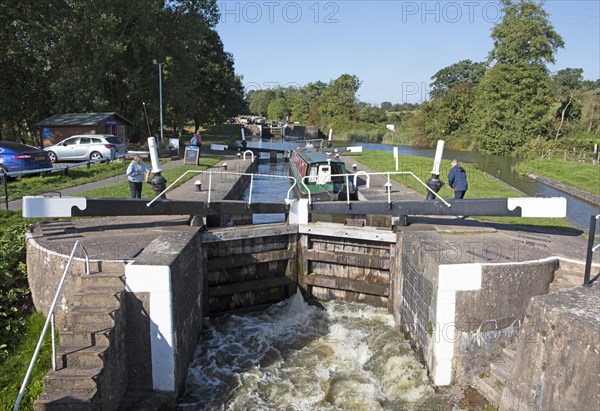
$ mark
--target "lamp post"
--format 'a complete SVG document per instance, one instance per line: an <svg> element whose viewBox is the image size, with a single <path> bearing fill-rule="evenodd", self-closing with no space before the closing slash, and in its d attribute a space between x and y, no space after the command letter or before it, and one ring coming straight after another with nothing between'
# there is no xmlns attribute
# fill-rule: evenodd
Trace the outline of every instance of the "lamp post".
<svg viewBox="0 0 600 411"><path fill-rule="evenodd" d="M160 117L160 142L164 144L163 127L163 113L162 92L162 67L165 63L164 62L160 63L155 59L154 58L153 63L158 66L159 72L159 95Z"/></svg>

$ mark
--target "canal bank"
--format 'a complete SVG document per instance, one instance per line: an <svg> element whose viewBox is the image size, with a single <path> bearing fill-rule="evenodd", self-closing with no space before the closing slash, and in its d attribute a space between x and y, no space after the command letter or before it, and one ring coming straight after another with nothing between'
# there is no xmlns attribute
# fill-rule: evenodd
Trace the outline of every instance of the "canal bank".
<svg viewBox="0 0 600 411"><path fill-rule="evenodd" d="M157 383L175 387L182 380L180 360L185 355L170 352L168 348L179 350L193 338L180 336L177 326L171 334L163 333L166 318L154 316L171 309L173 323L189 328L203 317L197 310L204 306L207 289L201 278L207 278L209 260L215 258L212 268L228 272L226 276L216 274L214 287L228 286L232 302L244 304L250 300L243 295L253 292L259 265L270 266L276 261L300 260L305 268L296 272L305 274L313 293L323 298L356 301L379 301L385 306L393 305L392 311L398 319L396 325L410 335L434 379L449 359L474 365L469 372L484 368L498 351L498 346L493 344L477 349L481 341L492 341L499 334L512 339L517 331L509 317L522 318L528 293L547 292L543 284L553 279L557 262L553 255L579 259L584 251L580 237L563 233L522 231L518 227L503 225L493 226L447 218L420 217L400 233L380 228L373 229L316 223L299 226L296 233L288 224L261 230L249 227L214 228L204 232L184 230L173 223L173 233L147 232L150 242L135 258L134 273L125 273L126 291L135 294L133 309L127 304L127 313L146 312L135 324L148 324L139 331L152 330L156 325L162 334L155 346L163 359L173 358L172 362L156 364L159 368L136 373L154 384L154 372L170 369L173 380L157 374ZM483 311L483 316L462 322L457 331L466 334L450 340L466 342L467 353L460 355L460 346L440 364L433 361L449 346L439 337L449 332L448 323L437 316L447 312L446 297L464 295L468 300L479 294L474 303L489 307L490 311L469 308L461 301L454 300L454 313ZM59 242L83 236L98 244L115 242L109 236L102 240L110 229L101 219L86 219L89 225L56 231L50 237ZM459 276L476 277L481 269L481 291L447 289L443 282ZM302 285L301 279L286 275L294 270L288 268L264 278L267 290L279 290L281 285L273 286L268 278L278 278ZM170 298L171 303L153 305L153 292L163 301L166 288L188 297ZM134 365L153 364L152 342L150 338L150 348L135 350L145 359L134 361ZM205 253L202 239L209 235L225 254ZM490 292L506 296L506 307L497 312L489 299ZM153 289L147 280L157 267L163 277ZM515 288L524 292L517 307L513 307ZM534 277L529 276L529 264L538 267ZM523 280L530 281L535 287L515 283ZM458 265L464 272L447 271ZM135 236L136 228L132 226L130 236ZM522 269L508 269L515 263ZM163 282L168 271L171 281ZM505 290L501 287L504 283L511 285ZM175 341L166 345L160 341Z"/></svg>

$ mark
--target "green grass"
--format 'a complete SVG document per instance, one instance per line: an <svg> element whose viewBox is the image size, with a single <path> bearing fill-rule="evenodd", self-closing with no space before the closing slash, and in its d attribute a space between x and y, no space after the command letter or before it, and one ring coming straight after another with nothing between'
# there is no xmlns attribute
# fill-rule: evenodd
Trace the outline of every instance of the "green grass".
<svg viewBox="0 0 600 411"><path fill-rule="evenodd" d="M12 409L16 400L21 385L31 360L45 321L44 315L37 313L33 313L27 320L26 328L19 343L6 359L0 362L0 409L4 410L8 410ZM42 377L51 369L51 343L50 332L48 332L45 339L37 361L34 367L33 372L23 399L20 405L20 410L29 410L33 409L33 404L35 400L41 393L43 389Z"/></svg>
<svg viewBox="0 0 600 411"><path fill-rule="evenodd" d="M535 159L536 160L525 161L518 164L518 171L521 175L529 173L549 178L559 182L582 190L596 195L600 195L600 165L588 163L581 163L559 160Z"/></svg>
<svg viewBox="0 0 600 411"><path fill-rule="evenodd" d="M90 168L80 167L70 169L67 176L61 173L53 173L42 176L23 177L10 181L8 185L9 200L15 200L27 195L33 195L45 193L51 191L57 191L91 182L116 176L125 172L129 162L114 161L108 164L100 163L91 165Z"/></svg>
<svg viewBox="0 0 600 411"><path fill-rule="evenodd" d="M464 163L460 164L466 169L469 186L465 198L497 198L520 197L520 195L501 182L477 169L474 165ZM476 217L477 220L509 224L536 226L559 229L571 229L572 227L565 219L555 218L490 217ZM398 171L411 172L425 182L431 177L433 162L432 158L413 156L399 155L398 166ZM395 162L392 153L368 150L353 156L357 161L378 172L395 171ZM395 181L425 196L427 191L420 183L411 176L405 175L390 176ZM451 167L450 160L442 160L440 179L447 183L446 177ZM438 193L442 198L452 199L454 195L453 191L445 184Z"/></svg>
<svg viewBox="0 0 600 411"><path fill-rule="evenodd" d="M130 198L130 193L128 181L124 181L107 185L103 187L79 193L78 196L93 198ZM199 166L189 165L184 165L162 171L162 175L167 181L167 185L171 184L187 170L204 170L220 161L220 157L202 157ZM156 195L149 184L144 183L142 191L142 197L151 199ZM191 173L183 178L177 185L178 186L196 176Z"/></svg>

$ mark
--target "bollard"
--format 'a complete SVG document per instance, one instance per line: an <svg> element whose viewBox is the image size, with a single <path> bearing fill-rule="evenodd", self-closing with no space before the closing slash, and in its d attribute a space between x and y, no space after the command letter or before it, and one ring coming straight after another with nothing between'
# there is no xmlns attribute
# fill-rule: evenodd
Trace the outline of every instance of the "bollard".
<svg viewBox="0 0 600 411"><path fill-rule="evenodd" d="M195 191L197 192L201 192L202 190L201 191L202 182L200 180L196 180L194 184L195 184Z"/></svg>
<svg viewBox="0 0 600 411"><path fill-rule="evenodd" d="M228 165L226 164L228 163L223 163L223 165L222 166L224 170L227 170Z"/></svg>
<svg viewBox="0 0 600 411"><path fill-rule="evenodd" d="M237 159L240 159L241 157L241 153L238 152L236 155Z"/></svg>
<svg viewBox="0 0 600 411"><path fill-rule="evenodd" d="M355 163L351 165L353 166L352 167L353 171L357 171L357 164Z"/></svg>

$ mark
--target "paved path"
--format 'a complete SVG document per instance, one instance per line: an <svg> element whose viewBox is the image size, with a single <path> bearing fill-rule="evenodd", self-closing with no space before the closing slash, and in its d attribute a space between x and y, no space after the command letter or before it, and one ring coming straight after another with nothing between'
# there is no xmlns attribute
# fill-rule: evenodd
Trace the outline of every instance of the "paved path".
<svg viewBox="0 0 600 411"><path fill-rule="evenodd" d="M109 178L72 187L59 190L62 196L74 196L82 192L98 188L104 187L111 184L128 181L127 180L125 173L123 173ZM166 162L168 163L161 164L161 169L165 170L177 167L183 165L183 159ZM10 210L18 210L22 209L22 203L21 198L17 200L9 201L8 205ZM46 193L39 193L39 195L50 194L56 195L56 190L54 191L50 191ZM10 190L9 192L9 199L10 197Z"/></svg>

